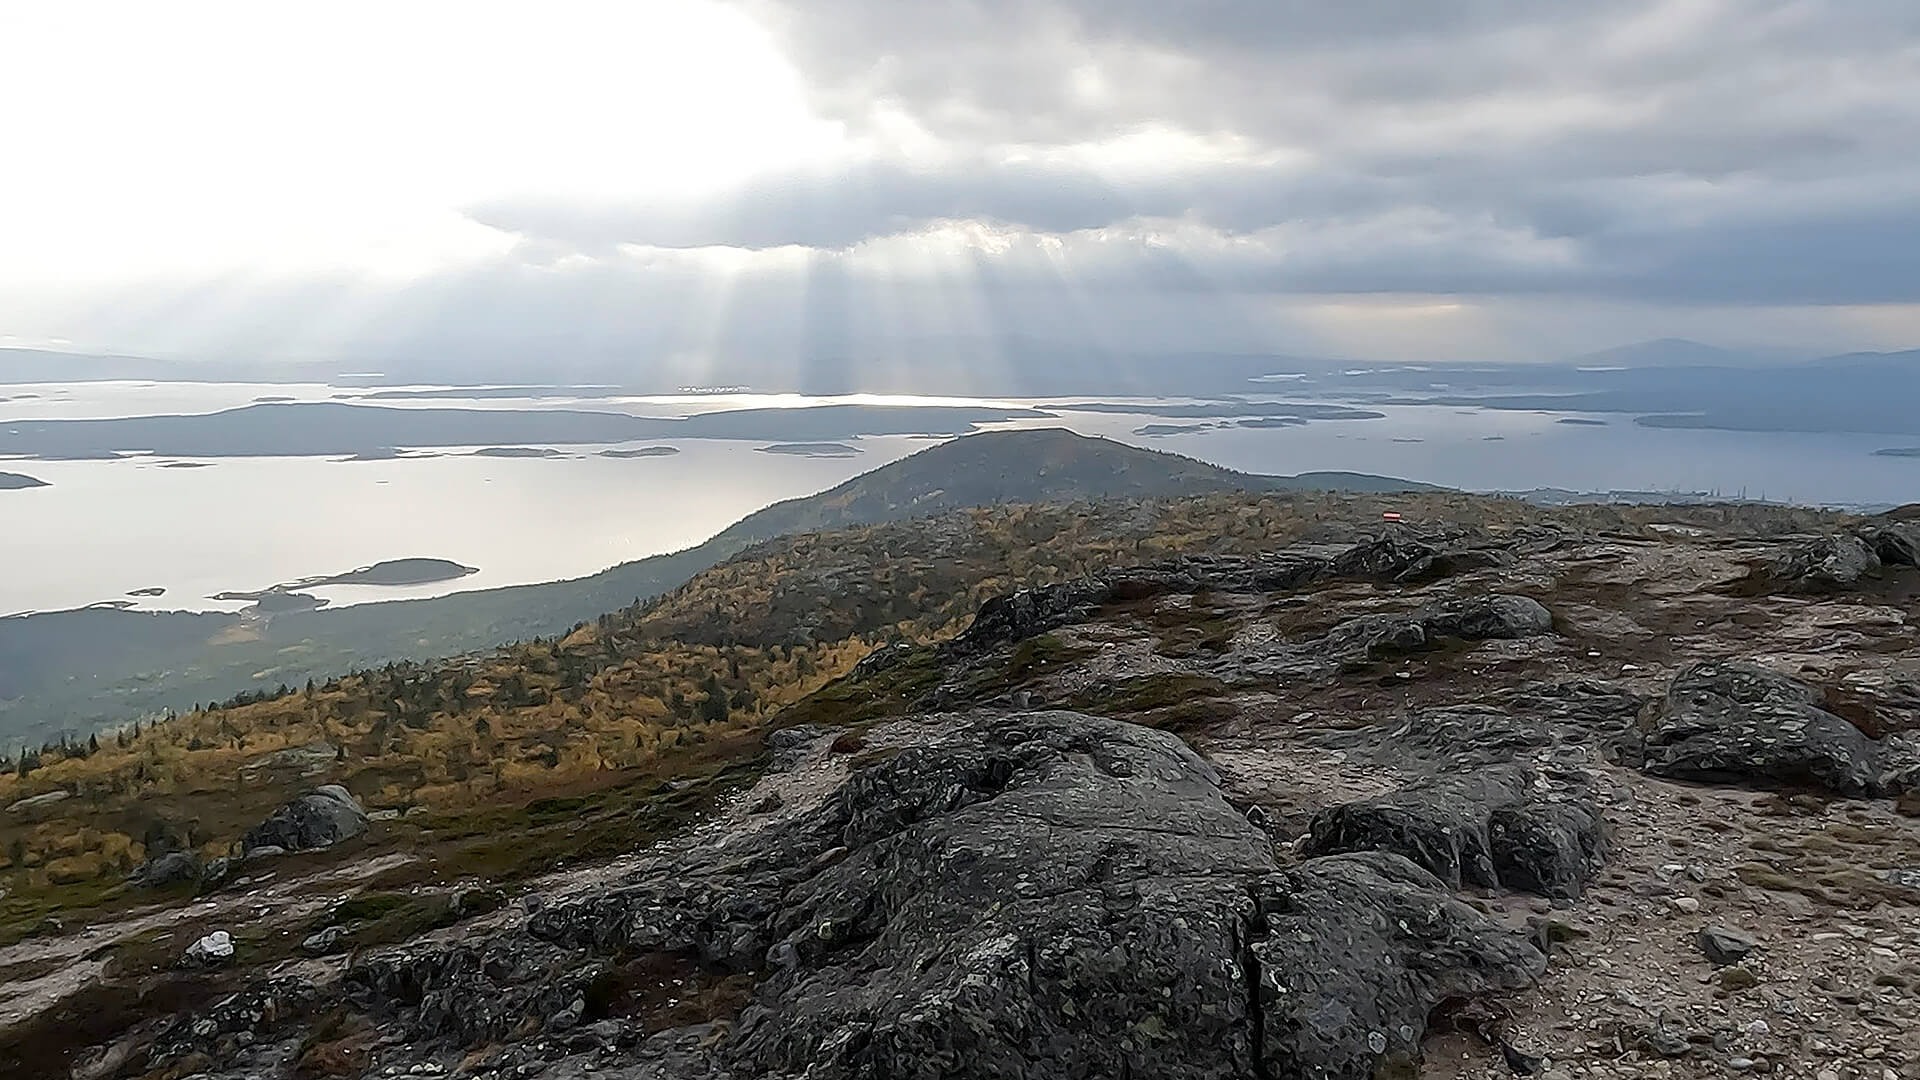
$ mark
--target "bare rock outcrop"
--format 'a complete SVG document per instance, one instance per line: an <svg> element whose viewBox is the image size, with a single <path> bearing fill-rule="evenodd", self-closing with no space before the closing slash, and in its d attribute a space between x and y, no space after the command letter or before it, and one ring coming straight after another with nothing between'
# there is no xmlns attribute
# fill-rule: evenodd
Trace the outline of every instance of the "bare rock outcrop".
<svg viewBox="0 0 1920 1080"><path fill-rule="evenodd" d="M1315 858L1280 870L1267 837L1223 798L1214 769L1173 735L1117 721L1057 712L916 717L889 724L877 752L816 803L759 830L673 850L626 886L542 907L526 926L491 940L399 948L360 961L348 978L361 1007L405 1010L418 1038L477 1044L526 1033L524 1016L543 1017L545 1038L592 1030L611 955L691 955L709 970L747 972L759 981L751 1002L699 1061L649 1075L796 1077L1308 1076L1360 1080L1417 1057L1429 1014L1443 1002L1526 987L1547 963L1527 934L1501 926L1450 895L1445 882L1396 853L1367 852Z"/></svg>

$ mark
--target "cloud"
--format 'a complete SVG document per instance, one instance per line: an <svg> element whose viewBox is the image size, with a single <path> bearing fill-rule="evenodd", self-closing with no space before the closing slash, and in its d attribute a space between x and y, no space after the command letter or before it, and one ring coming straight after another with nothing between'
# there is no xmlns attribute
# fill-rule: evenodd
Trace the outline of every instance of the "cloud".
<svg viewBox="0 0 1920 1080"><path fill-rule="evenodd" d="M1897 341L1912 312L1875 321L1877 337L1847 337L1867 307L1920 304L1920 5L1908 0L1014 0L736 0L690 59L663 67L692 32L641 13L577 57L561 47L612 11L583 0L528 51L546 58L512 81L497 78L521 31L504 19L454 66L415 48L331 128L303 119L273 131L301 153L246 153L287 167L246 181L265 224L229 230L256 244L273 221L304 223L359 255L409 227L432 234L411 258L374 284L346 285L309 266L307 283L229 280L210 290L177 279L94 293L78 316L34 268L0 298L1 329L141 346L148 337L275 352L277 334L309 353L352 350L505 363L557 355L667 358L728 352L788 358L886 352L902 341L1026 335L1136 346L1340 351L1365 336L1315 336L1394 311L1482 313L1470 338L1452 314L1398 320L1413 341L1516 358L1672 333L1744 341L1775 333L1834 334L1836 347ZM329 193L411 177L438 161L430 219L405 200L378 217ZM196 216L161 214L115 190L97 205L168 223L166 257L195 249ZM176 174L223 221L235 199L208 167ZM309 190L286 185L311 159L340 163ZM724 67L742 13L753 22L738 70ZM76 264L123 267L111 252L72 244ZM442 19L423 17L405 43L437 41ZM337 47L384 39L342 22ZM623 64L629 41L646 41L649 64ZM228 86L210 46L208 93ZM369 124L388 133L369 153L360 132Z"/></svg>
<svg viewBox="0 0 1920 1080"><path fill-rule="evenodd" d="M475 221L525 237L571 244L583 251L605 251L622 244L672 248L726 246L758 250L786 246L843 249L876 237L919 231L940 220L973 220L1054 233L1096 228L1145 212L1168 213L1183 209L1168 191L1129 193L1085 169L1020 164L918 170L899 163L871 163L830 172L772 176L706 198L641 204L584 205L572 201L501 200L473 207L468 213Z"/></svg>
<svg viewBox="0 0 1920 1080"><path fill-rule="evenodd" d="M962 220L1011 229L1098 257L1075 272L1093 282L1126 260L1115 241L1137 240L1129 273L1180 286L1320 292L1563 293L1677 302L1846 303L1920 299L1920 249L1904 243L1920 184L1920 70L1911 61L1920 8L1902 0L1605 0L1549 5L1517 0L1307 2L1303 0L988 0L951 4L899 4L884 0L749 0L799 68L819 109L871 137L880 152L853 166L763 179L684 204L587 205L549 200L498 201L474 208L473 218L505 231L594 253L619 245L849 248ZM918 155L886 152L888 137L905 129L923 143ZM1142 131L1174 139L1164 158L1138 152ZM1178 139L1232 145L1229 155L1184 154Z"/></svg>

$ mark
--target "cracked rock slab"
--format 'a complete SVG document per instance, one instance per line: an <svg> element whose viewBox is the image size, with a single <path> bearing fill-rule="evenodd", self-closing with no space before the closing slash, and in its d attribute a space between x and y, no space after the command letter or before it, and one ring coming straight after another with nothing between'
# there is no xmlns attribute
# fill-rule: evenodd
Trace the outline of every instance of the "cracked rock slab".
<svg viewBox="0 0 1920 1080"><path fill-rule="evenodd" d="M385 998L430 1020L422 1037L490 1041L514 1013L544 1014L547 1037L593 1027L592 985L607 955L659 949L755 976L759 985L735 1025L714 1040L700 1067L737 1078L1019 1078L1152 1076L1175 1080L1306 1076L1359 1080L1417 1053L1428 1015L1441 1001L1516 990L1538 977L1546 960L1526 936L1455 900L1440 879L1394 853L1371 852L1318 858L1281 870L1268 838L1225 799L1215 769L1170 733L1069 712L958 714L908 718L871 733L893 750L850 770L822 802L731 843L690 845L619 888L540 909L531 924L439 954L397 951L363 962L354 981L368 1010Z"/></svg>

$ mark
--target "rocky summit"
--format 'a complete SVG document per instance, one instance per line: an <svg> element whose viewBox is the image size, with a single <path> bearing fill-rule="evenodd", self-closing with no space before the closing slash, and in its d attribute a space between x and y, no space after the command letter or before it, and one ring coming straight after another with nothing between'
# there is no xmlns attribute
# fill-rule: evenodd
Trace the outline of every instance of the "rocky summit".
<svg viewBox="0 0 1920 1080"><path fill-rule="evenodd" d="M1769 1075L1867 1080L1920 1078L1920 637L1912 626L1920 575L1884 521L1783 537L1701 515L1684 527L1585 529L1565 520L1326 527L1261 555L1171 556L990 598L954 633L884 644L844 676L790 705L730 759L736 781L650 844L503 888L471 872L371 904L366 883L399 863L288 865L249 856L200 899L213 919L302 927L277 954L243 930L191 956L153 956L145 993L179 993L178 1004L131 1018L58 1065L73 1077L615 1077L649 1080L1122 1077L1215 1080ZM242 845L314 859L371 826L352 795L322 787L259 823ZM55 1017L81 984L45 971L18 983ZM150 932L162 917L136 911L116 933ZM99 943L45 954L90 964ZM191 870L174 860L145 871L158 882ZM661 798L707 790L687 779L663 785Z"/></svg>

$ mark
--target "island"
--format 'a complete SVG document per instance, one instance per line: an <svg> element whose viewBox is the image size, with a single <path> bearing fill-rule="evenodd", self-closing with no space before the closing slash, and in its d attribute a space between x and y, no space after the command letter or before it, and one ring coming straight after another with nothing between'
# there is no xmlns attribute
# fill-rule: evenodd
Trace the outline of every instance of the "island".
<svg viewBox="0 0 1920 1080"><path fill-rule="evenodd" d="M336 458L336 462L372 462L434 457L444 456L436 453L390 447L381 447L360 452L348 457Z"/></svg>
<svg viewBox="0 0 1920 1080"><path fill-rule="evenodd" d="M565 457L566 456L554 448L515 446L511 447L490 447L474 451L470 456L496 458L522 458L545 459Z"/></svg>
<svg viewBox="0 0 1920 1080"><path fill-rule="evenodd" d="M212 462L192 461L168 461L160 463L159 467L170 469L195 469L211 467Z"/></svg>
<svg viewBox="0 0 1920 1080"><path fill-rule="evenodd" d="M1237 426L1244 428L1262 429L1303 426L1309 422L1304 418L1293 416L1283 416L1279 417L1257 417L1239 420Z"/></svg>
<svg viewBox="0 0 1920 1080"><path fill-rule="evenodd" d="M311 610L324 606L328 602L302 591L320 587L350 585L392 587L430 584L457 579L479 572L478 568L439 558L403 558L379 562L343 573L311 576L259 590L230 590L213 595L211 599L225 601L246 601L252 604L249 613L272 614Z"/></svg>
<svg viewBox="0 0 1920 1080"><path fill-rule="evenodd" d="M332 585L360 585L397 586L427 584L456 579L478 573L478 568L464 565L450 560L433 558L403 558L384 561L341 574L304 579L281 588L308 588Z"/></svg>
<svg viewBox="0 0 1920 1080"><path fill-rule="evenodd" d="M1134 429L1133 434L1138 436L1157 437L1205 432L1213 425L1206 424L1189 424L1185 425L1165 424L1150 424Z"/></svg>
<svg viewBox="0 0 1920 1080"><path fill-rule="evenodd" d="M1920 447L1898 447L1894 448L1885 448L1874 451L1875 456L1920 458Z"/></svg>
<svg viewBox="0 0 1920 1080"><path fill-rule="evenodd" d="M1386 414L1371 410L1357 409L1341 405L1232 399L1192 404L1146 401L1121 403L1105 402L1083 402L1050 407L1060 411L1146 415L1170 418L1269 417L1291 417L1306 420L1359 420L1384 418Z"/></svg>
<svg viewBox="0 0 1920 1080"><path fill-rule="evenodd" d="M165 587L146 587L129 590L126 595L134 597L155 597L164 595L166 591Z"/></svg>
<svg viewBox="0 0 1920 1080"><path fill-rule="evenodd" d="M758 452L774 454L822 458L841 458L854 456L864 452L858 448L838 443L782 443L757 448Z"/></svg>
<svg viewBox="0 0 1920 1080"><path fill-rule="evenodd" d="M359 404L300 402L252 405L209 414L19 420L0 426L0 454L45 459L109 458L130 447L160 457L192 459L275 456L359 456L398 446L445 448L454 453L473 447L516 450L592 444L602 446L688 438L787 442L852 440L871 435L968 434L989 423L1053 417L1052 413L1020 407L836 405L724 410L680 418L593 411L387 407Z"/></svg>
<svg viewBox="0 0 1920 1080"><path fill-rule="evenodd" d="M1607 421L1589 418L1569 417L1558 418L1556 423L1564 425L1589 426L1609 426Z"/></svg>
<svg viewBox="0 0 1920 1080"><path fill-rule="evenodd" d="M669 446L651 446L633 449L611 449L600 451L599 456L621 459L628 459L671 456L681 453L680 448Z"/></svg>
<svg viewBox="0 0 1920 1080"><path fill-rule="evenodd" d="M5 472L0 472L0 490L16 490L51 486L46 482L28 475Z"/></svg>

